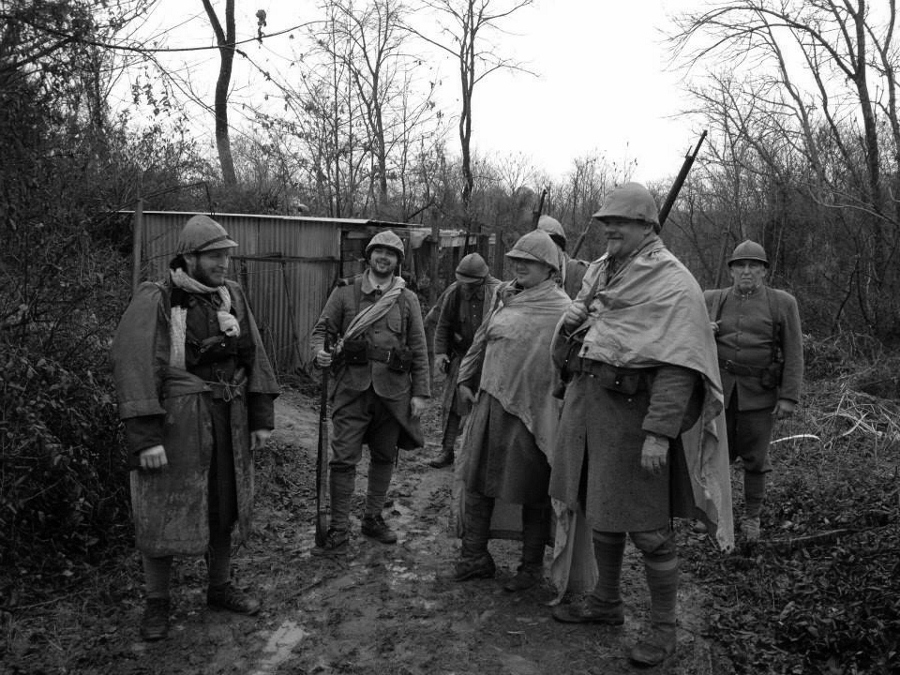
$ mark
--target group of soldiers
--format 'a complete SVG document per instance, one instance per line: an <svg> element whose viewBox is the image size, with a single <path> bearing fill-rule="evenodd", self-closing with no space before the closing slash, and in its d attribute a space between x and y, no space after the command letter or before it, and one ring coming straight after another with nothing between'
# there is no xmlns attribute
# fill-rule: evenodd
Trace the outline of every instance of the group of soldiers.
<svg viewBox="0 0 900 675"><path fill-rule="evenodd" d="M727 551L734 543L729 463L742 459L744 485L743 537L757 539L770 464L768 451L774 420L791 414L799 399L803 362L799 313L792 295L766 287L767 253L751 240L737 246L729 261L732 287L703 292L692 275L662 243L656 203L643 185L628 182L612 192L594 219L606 234L607 253L589 264L566 255L566 233L558 220L545 216L507 252L513 278L500 282L477 253L465 256L456 268L456 278L424 321L418 298L399 275L406 248L394 231L379 231L366 246L367 270L333 289L310 337L314 363L333 372L331 460L329 466L330 523L312 554L329 557L347 555L356 471L366 445L371 451L361 534L387 545L399 537L382 515L399 449L425 446L420 422L435 377L444 377L442 443L432 467L451 466L466 488L455 507L462 527L460 557L445 576L456 581L493 577L496 569L487 544L505 503L514 505L522 542L521 565L503 587L511 593L529 588L544 579L544 550L555 534L558 553L550 567L557 591L586 590L581 601L556 605L552 617L563 622L620 625L625 617L619 586L626 535L642 553L651 602L650 627L628 654L634 663L653 666L674 654L679 564L671 518L692 518ZM273 427L273 401L279 389L240 286L225 279L229 253L237 245L213 219L196 215L184 226L167 281L142 284L121 321L112 352L120 409L132 455L131 486L138 546L143 558L148 593L140 633L149 641L168 634L170 564L173 555L206 553L209 564L209 606L252 615L260 602L229 582L230 544L248 533L251 450L264 445ZM433 366L429 361L425 322L434 326Z"/></svg>

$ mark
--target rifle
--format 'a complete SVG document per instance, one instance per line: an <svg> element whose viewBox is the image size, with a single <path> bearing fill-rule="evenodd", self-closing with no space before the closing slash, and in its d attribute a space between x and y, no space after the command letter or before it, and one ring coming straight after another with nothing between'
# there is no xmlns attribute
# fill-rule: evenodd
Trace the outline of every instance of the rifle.
<svg viewBox="0 0 900 675"><path fill-rule="evenodd" d="M532 211L533 228L537 228L538 222L542 214L546 196L548 192L547 188L543 188L537 207Z"/></svg>
<svg viewBox="0 0 900 675"><path fill-rule="evenodd" d="M315 539L316 545L321 547L325 545L328 524L327 517L327 503L329 435L327 413L329 367L322 369L318 437L318 446L316 472L316 518ZM325 351L330 351L330 339L326 333L324 347Z"/></svg>
<svg viewBox="0 0 900 675"><path fill-rule="evenodd" d="M662 207L660 208L658 216L661 230L674 204L698 154L701 146L707 135L707 130L704 130L692 152L689 148L681 168L667 195L666 199ZM575 258L589 230L592 220L590 220L580 235L570 255L573 258Z"/></svg>

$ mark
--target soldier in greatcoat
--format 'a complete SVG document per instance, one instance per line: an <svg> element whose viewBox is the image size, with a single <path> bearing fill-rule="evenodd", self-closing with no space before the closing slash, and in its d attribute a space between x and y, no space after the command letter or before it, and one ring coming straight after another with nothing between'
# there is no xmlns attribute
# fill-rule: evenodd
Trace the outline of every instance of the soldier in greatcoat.
<svg viewBox="0 0 900 675"><path fill-rule="evenodd" d="M146 604L140 631L145 640L160 640L168 634L170 605L169 578L173 555L206 554L208 565L207 603L210 607L251 615L259 611L260 601L230 583L231 546L245 539L250 532L253 485L253 452L264 446L274 426L274 399L280 391L242 287L226 278L230 253L237 245L220 224L205 215L190 217L178 237L177 252L165 281L141 283L120 322L112 346L111 357L121 417L130 451L131 493L137 548L141 551L146 582ZM237 537L231 534L237 523Z"/></svg>
<svg viewBox="0 0 900 675"><path fill-rule="evenodd" d="M788 292L768 287L764 282L769 264L764 247L748 239L737 246L728 262L733 281L731 288L710 290L704 293L715 337L726 408L726 418L730 459L733 463L740 457L742 461L745 505L740 529L748 540L757 540L760 534L760 516L765 496L767 476L772 469L769 457L769 446L775 421L792 415L799 400L804 366L800 317L797 302Z"/></svg>
<svg viewBox="0 0 900 675"><path fill-rule="evenodd" d="M411 449L422 447L425 441L418 421L431 395L427 347L419 300L397 273L405 252L402 240L393 231L385 230L372 237L365 250L368 269L332 291L313 330L311 344L317 366L333 369L334 377L332 420L333 430L329 467L330 521L325 543L313 549L313 555L344 556L348 550L350 506L355 487L356 468L362 457L362 445L367 444L370 451L367 493L361 527L362 534L385 544L396 543L397 535L384 519L382 512L399 448ZM326 341L336 346L326 349Z"/></svg>
<svg viewBox="0 0 900 675"><path fill-rule="evenodd" d="M619 625L625 620L619 585L627 534L642 553L651 602L649 631L629 650L629 659L640 665L656 665L672 655L676 647L676 601L680 568L670 519L695 515L695 493L714 520L732 505L723 503L729 479L724 447L717 443L714 421L722 409L721 387L701 289L689 271L667 250L659 237L658 210L645 186L628 182L613 191L594 218L602 223L607 240L607 253L589 266L580 292L563 317L557 339L577 339L578 351L565 365L571 378L565 392L549 488L550 496L578 511L590 526L598 575L595 587L582 603L556 606L552 616L559 621ZM681 434L699 422L704 425L705 450L682 441ZM727 521L719 541L731 542ZM713 505L702 498L713 496Z"/></svg>
<svg viewBox="0 0 900 675"><path fill-rule="evenodd" d="M442 403L443 434L441 453L428 464L436 468L443 468L453 464L456 444L462 418L455 384L461 360L471 345L476 331L493 304L496 291L500 281L491 275L488 265L479 253L470 253L462 258L455 271L456 279L442 296L439 315L434 335L434 363L435 379L444 373L445 381Z"/></svg>

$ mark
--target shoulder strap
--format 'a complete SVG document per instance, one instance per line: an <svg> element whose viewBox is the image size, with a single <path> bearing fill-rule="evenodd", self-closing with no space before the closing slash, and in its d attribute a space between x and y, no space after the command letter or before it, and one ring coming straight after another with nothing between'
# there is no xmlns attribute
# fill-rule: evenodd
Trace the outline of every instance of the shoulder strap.
<svg viewBox="0 0 900 675"><path fill-rule="evenodd" d="M714 308L712 321L717 322L720 320L722 311L728 294L731 290L731 288L726 289L717 289L717 291L714 300Z"/></svg>

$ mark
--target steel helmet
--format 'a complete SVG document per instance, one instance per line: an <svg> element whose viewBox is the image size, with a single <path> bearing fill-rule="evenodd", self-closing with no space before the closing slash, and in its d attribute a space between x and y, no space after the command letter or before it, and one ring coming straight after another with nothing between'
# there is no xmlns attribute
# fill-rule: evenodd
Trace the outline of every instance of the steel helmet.
<svg viewBox="0 0 900 675"><path fill-rule="evenodd" d="M537 229L545 231L560 248L565 249L567 242L567 237L564 228L558 220L550 216L542 215L539 219L537 225Z"/></svg>
<svg viewBox="0 0 900 675"><path fill-rule="evenodd" d="M399 256L399 262L403 261L405 253L404 245L401 239L392 230L386 230L378 232L374 235L367 245L365 251L365 256L367 260L369 259L372 249L376 247L383 247L393 251Z"/></svg>
<svg viewBox="0 0 900 675"><path fill-rule="evenodd" d="M463 257L456 268L455 272L457 280L464 283L483 279L488 276L489 272L488 266L482 256L474 252Z"/></svg>
<svg viewBox="0 0 900 675"><path fill-rule="evenodd" d="M729 266L733 263L742 260L747 260L761 262L767 267L770 265L764 248L759 244L751 240L747 240L737 245L733 251L731 258L727 261Z"/></svg>
<svg viewBox="0 0 900 675"><path fill-rule="evenodd" d="M560 253L557 246L545 231L536 229L529 232L520 237L511 250L505 256L512 259L516 258L540 262L550 266L554 271L558 272L560 268Z"/></svg>
<svg viewBox="0 0 900 675"><path fill-rule="evenodd" d="M221 225L208 216L204 215L194 215L186 222L178 238L176 248L176 254L195 253L220 249L238 247L237 242L233 241Z"/></svg>
<svg viewBox="0 0 900 675"><path fill-rule="evenodd" d="M652 224L658 233L660 227L657 206L652 196L645 186L635 182L628 182L616 188L610 193L601 209L593 215L593 218L602 221L609 218L624 218Z"/></svg>

